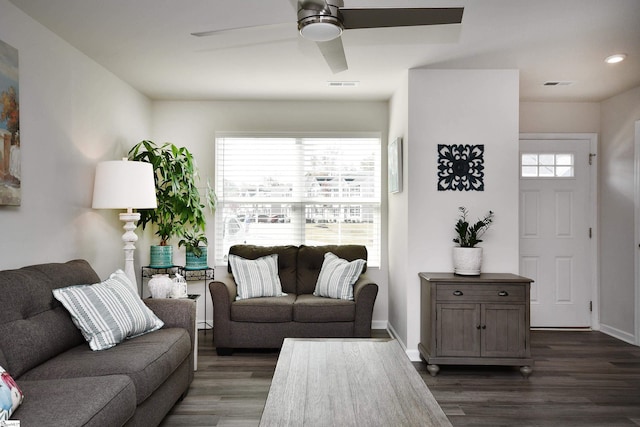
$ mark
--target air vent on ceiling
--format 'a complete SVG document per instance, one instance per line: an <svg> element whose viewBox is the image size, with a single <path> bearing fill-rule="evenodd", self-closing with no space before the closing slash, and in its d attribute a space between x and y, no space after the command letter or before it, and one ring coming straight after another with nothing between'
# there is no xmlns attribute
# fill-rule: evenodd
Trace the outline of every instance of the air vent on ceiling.
<svg viewBox="0 0 640 427"><path fill-rule="evenodd" d="M544 83L544 86L568 86L573 84L575 82L571 81L548 81Z"/></svg>
<svg viewBox="0 0 640 427"><path fill-rule="evenodd" d="M328 81L326 86L333 87L356 87L359 85L359 81Z"/></svg>

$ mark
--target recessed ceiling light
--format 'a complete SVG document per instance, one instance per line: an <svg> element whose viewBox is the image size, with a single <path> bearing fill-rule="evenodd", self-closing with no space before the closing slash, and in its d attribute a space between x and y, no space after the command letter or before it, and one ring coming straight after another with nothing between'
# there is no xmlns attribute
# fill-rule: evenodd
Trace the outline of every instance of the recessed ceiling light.
<svg viewBox="0 0 640 427"><path fill-rule="evenodd" d="M605 58L605 62L609 64L613 64L618 63L622 61L626 58L627 55L625 54L614 54Z"/></svg>

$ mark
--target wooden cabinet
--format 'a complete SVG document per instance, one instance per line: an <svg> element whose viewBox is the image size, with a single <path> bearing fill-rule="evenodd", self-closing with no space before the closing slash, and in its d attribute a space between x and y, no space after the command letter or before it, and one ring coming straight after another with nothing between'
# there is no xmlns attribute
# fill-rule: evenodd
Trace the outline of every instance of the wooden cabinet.
<svg viewBox="0 0 640 427"><path fill-rule="evenodd" d="M521 373L526 377L531 373L533 362L530 355L530 287L531 279L512 274L492 273L484 273L478 276L462 276L449 273L420 273L421 283L421 341L418 347L421 355L427 363L429 372L434 376L439 372L439 365L455 364L484 365L511 365L520 366Z"/></svg>

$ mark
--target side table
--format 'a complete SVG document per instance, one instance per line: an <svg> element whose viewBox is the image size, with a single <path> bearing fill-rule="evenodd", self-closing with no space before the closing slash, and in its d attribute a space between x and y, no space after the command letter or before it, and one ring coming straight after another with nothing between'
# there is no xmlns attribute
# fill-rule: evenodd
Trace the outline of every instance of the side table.
<svg viewBox="0 0 640 427"><path fill-rule="evenodd" d="M179 266L177 273L184 277L186 281L190 282L193 281L204 281L204 321L199 323L204 323L204 333L206 336L207 329L214 327L207 320L207 282L214 279L214 268L208 267L201 269L187 269L183 266Z"/></svg>

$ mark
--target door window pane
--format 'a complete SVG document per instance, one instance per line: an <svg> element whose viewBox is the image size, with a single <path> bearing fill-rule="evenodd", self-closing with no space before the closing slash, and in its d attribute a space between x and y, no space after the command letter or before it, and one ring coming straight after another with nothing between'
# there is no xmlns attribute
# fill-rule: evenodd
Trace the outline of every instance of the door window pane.
<svg viewBox="0 0 640 427"><path fill-rule="evenodd" d="M536 178L540 177L547 178L574 178L574 155L570 153L521 153L521 177L526 178Z"/></svg>

